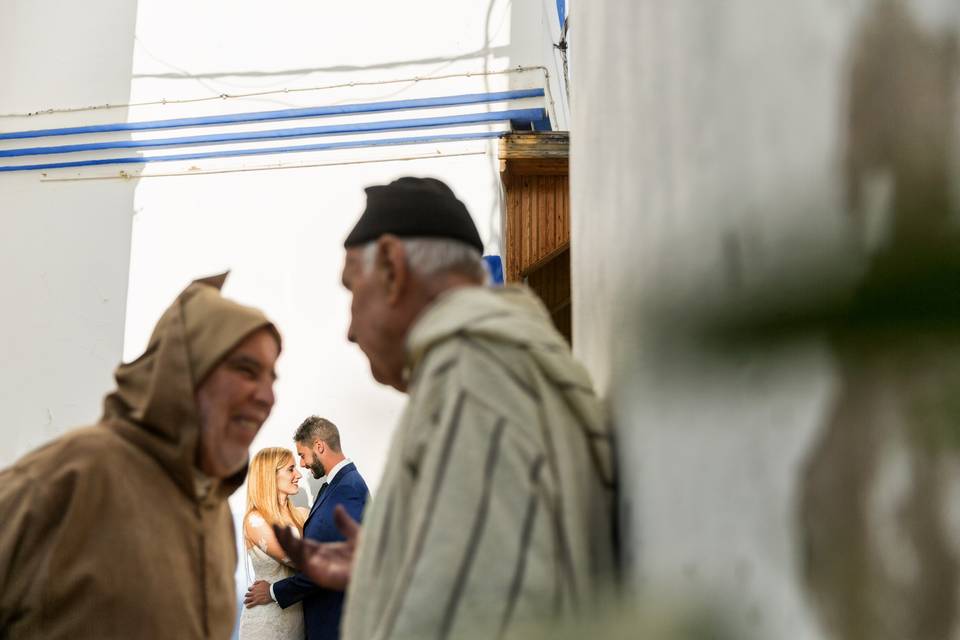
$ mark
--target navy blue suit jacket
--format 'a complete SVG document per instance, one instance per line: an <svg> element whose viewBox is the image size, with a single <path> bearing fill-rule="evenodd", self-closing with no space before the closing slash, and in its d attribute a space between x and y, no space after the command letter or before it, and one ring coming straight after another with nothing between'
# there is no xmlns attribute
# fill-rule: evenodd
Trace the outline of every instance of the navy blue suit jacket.
<svg viewBox="0 0 960 640"><path fill-rule="evenodd" d="M340 635L339 631L344 593L320 588L300 573L273 584L273 591L279 605L286 608L302 600L307 640L337 640ZM349 463L340 470L333 480L316 500L304 525L304 537L323 542L343 541L344 537L336 527L333 514L336 505L342 504L354 520L360 521L369 492L366 485L353 463Z"/></svg>

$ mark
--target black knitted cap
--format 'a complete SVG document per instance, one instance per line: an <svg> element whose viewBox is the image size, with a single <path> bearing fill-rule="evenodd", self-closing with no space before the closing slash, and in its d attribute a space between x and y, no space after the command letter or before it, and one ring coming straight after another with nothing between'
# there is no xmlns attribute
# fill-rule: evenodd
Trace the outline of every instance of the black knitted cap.
<svg viewBox="0 0 960 640"><path fill-rule="evenodd" d="M344 242L345 248L360 246L375 240L387 233L402 237L427 237L452 239L466 243L483 253L483 244L476 227L465 206L444 182L431 178L402 177L386 185L371 186L365 189L367 196L366 209Z"/></svg>

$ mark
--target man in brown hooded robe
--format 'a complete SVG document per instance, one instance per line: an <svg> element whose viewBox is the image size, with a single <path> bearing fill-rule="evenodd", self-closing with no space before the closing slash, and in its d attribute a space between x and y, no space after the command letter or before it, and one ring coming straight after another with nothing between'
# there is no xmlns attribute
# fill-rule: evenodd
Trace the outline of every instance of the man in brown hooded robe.
<svg viewBox="0 0 960 640"><path fill-rule="evenodd" d="M116 370L117 389L105 398L103 418L94 426L75 430L31 453L0 474L0 638L89 639L129 638L160 639L229 638L234 625L236 604L234 578L237 558L232 519L226 498L244 482L249 445L273 406L274 365L280 349L279 334L262 312L223 298L219 292L226 275L195 282L183 291L161 317L142 356Z"/></svg>

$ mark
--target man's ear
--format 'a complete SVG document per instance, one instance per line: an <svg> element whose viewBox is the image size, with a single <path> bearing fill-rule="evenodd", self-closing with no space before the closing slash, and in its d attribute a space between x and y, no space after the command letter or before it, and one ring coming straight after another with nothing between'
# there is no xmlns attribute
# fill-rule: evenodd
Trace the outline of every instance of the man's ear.
<svg viewBox="0 0 960 640"><path fill-rule="evenodd" d="M376 266L381 275L387 294L387 300L390 305L396 305L402 298L408 283L410 274L407 264L405 248L400 239L390 234L385 234L377 240Z"/></svg>
<svg viewBox="0 0 960 640"><path fill-rule="evenodd" d="M318 440L314 440L313 446L314 452L318 455L323 455L325 448L325 444L322 440L316 439Z"/></svg>

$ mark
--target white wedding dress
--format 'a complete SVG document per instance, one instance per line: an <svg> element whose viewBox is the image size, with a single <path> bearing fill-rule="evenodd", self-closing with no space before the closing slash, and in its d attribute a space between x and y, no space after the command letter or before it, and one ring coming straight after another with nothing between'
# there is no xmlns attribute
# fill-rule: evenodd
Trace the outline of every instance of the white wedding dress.
<svg viewBox="0 0 960 640"><path fill-rule="evenodd" d="M305 630L301 604L297 603L285 609L281 609L276 602L242 609L239 631L239 640L305 640ZM247 550L248 556L252 563L256 580L264 580L270 583L292 576L294 571L290 568L276 561L256 545Z"/></svg>

